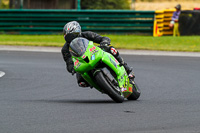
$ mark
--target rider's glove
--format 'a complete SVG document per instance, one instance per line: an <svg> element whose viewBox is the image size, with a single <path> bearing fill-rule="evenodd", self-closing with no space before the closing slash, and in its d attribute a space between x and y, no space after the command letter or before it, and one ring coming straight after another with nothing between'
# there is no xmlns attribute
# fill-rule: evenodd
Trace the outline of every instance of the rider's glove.
<svg viewBox="0 0 200 133"><path fill-rule="evenodd" d="M74 64L71 58L67 59L66 63L66 67L68 71L68 72L73 73L74 69Z"/></svg>
<svg viewBox="0 0 200 133"><path fill-rule="evenodd" d="M101 43L100 41L100 46L109 46L110 44L110 43L106 41L102 41Z"/></svg>
<svg viewBox="0 0 200 133"><path fill-rule="evenodd" d="M67 64L67 68L68 72L73 73L74 71L74 65L72 64Z"/></svg>
<svg viewBox="0 0 200 133"><path fill-rule="evenodd" d="M68 72L69 72L73 75L76 73L74 69L74 66L70 64L71 65L67 65L67 68Z"/></svg>

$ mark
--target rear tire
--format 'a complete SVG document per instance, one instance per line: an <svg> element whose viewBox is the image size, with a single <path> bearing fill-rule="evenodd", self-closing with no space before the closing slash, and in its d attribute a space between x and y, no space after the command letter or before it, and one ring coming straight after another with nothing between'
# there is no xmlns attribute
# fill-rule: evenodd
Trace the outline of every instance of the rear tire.
<svg viewBox="0 0 200 133"><path fill-rule="evenodd" d="M108 96L112 99L117 103L122 103L124 100L123 94L122 96L120 90L117 90L121 88L118 87L118 88L111 83L111 81L110 81L106 78L101 71L98 71L95 76L95 80L96 80L98 84L105 93L109 95Z"/></svg>
<svg viewBox="0 0 200 133"><path fill-rule="evenodd" d="M132 84L133 86L133 90L132 88L133 93L126 99L130 100L137 100L140 96L141 93L139 88L137 84L135 83L136 84Z"/></svg>

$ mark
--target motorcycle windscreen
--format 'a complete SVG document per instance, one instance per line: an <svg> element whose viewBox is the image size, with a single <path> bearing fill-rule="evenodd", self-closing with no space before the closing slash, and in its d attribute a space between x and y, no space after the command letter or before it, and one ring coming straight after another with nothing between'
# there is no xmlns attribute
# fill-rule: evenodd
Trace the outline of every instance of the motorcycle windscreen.
<svg viewBox="0 0 200 133"><path fill-rule="evenodd" d="M87 49L89 41L89 40L86 39L81 37L77 37L79 38L75 38L70 44L70 46L69 50L72 55L76 57L80 57L84 54Z"/></svg>

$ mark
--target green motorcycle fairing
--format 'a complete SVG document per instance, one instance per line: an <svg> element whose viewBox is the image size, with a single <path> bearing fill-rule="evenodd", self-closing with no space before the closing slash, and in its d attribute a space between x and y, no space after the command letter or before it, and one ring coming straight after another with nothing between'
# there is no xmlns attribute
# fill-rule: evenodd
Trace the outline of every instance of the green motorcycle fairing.
<svg viewBox="0 0 200 133"><path fill-rule="evenodd" d="M90 85L94 87L101 92L103 91L101 89L95 82L92 74L92 78L91 75L90 71L96 68L100 63L105 64L111 69L113 70L116 75L116 77L115 78L118 83L125 98L127 98L132 92L132 84L129 83L129 79L124 67L119 65L119 63L115 58L113 55L104 51L100 48L99 47L94 45L92 41L89 41L88 45L83 55L79 57L75 56L74 57L72 53L72 60L74 63L74 70L82 75L82 76Z"/></svg>

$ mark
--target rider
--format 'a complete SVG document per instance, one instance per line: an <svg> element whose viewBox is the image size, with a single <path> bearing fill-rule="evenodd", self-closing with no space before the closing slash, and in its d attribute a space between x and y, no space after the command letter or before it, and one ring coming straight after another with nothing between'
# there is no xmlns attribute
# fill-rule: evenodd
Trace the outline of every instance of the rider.
<svg viewBox="0 0 200 133"><path fill-rule="evenodd" d="M129 77L135 78L133 74L131 74L132 68L129 67L123 60L119 53L113 46L109 46L110 44L110 39L107 37L103 37L96 33L89 31L81 32L81 27L78 22L74 21L71 21L66 24L63 29L64 37L64 38L66 42L62 48L61 53L62 51L63 58L66 63L66 67L69 73L74 73L74 64L72 60L71 55L69 51L69 45L71 41L77 37L82 37L99 44L100 44L101 49L103 47L105 51L110 53L117 59L121 66L122 64L129 75ZM88 84L82 77L79 73L76 74L78 85L81 87L86 87L90 86Z"/></svg>

